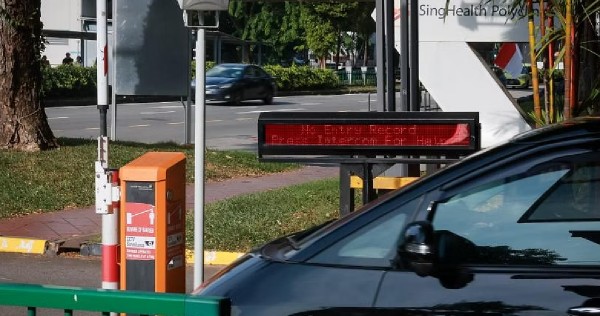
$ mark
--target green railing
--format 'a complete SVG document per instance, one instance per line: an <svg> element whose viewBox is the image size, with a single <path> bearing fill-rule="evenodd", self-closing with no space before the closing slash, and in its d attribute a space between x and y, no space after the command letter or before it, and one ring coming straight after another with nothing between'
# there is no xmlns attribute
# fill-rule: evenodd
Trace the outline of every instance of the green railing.
<svg viewBox="0 0 600 316"><path fill-rule="evenodd" d="M132 313L142 315L201 316L229 316L231 308L229 300L224 298L192 296L183 294L93 289L47 285L15 284L0 284L0 305L27 307L23 310L30 316L35 316L38 308L58 309L63 310L65 316L75 315L73 311L87 311L98 312L107 316L112 312L121 313Z"/></svg>
<svg viewBox="0 0 600 316"><path fill-rule="evenodd" d="M376 86L377 80L376 76L376 72L372 71L367 71L369 72L364 73L359 69L353 69L350 75L345 69L341 69L336 72L339 80L342 85L350 85L355 86L359 85Z"/></svg>

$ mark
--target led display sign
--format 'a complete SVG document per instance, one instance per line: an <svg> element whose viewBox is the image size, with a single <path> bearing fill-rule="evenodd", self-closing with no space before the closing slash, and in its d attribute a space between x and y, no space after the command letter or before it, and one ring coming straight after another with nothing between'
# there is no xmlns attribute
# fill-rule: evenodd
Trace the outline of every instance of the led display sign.
<svg viewBox="0 0 600 316"><path fill-rule="evenodd" d="M389 154L422 155L445 154L467 154L480 149L478 113L384 112L327 113L321 112L299 113L279 113L262 113L259 119L259 155L366 155Z"/></svg>

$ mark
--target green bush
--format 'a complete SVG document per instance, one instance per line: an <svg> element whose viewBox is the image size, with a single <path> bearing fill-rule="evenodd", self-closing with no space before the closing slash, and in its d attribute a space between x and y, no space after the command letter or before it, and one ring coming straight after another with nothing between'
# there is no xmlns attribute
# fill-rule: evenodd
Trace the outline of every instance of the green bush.
<svg viewBox="0 0 600 316"><path fill-rule="evenodd" d="M57 67L44 67L42 70L42 90L41 92L44 97L75 97L94 96L96 93L96 67L84 67L73 65L61 65Z"/></svg>
<svg viewBox="0 0 600 316"><path fill-rule="evenodd" d="M42 94L44 98L85 97L91 97L96 95L96 67L84 67L73 65L62 65L55 67L44 67L42 70ZM277 65L264 66L266 71L272 75L275 79L279 90L286 91L315 90L332 89L340 86L340 81L336 73L329 69L316 69L305 66L300 66L284 67ZM210 69L215 66L215 62L206 62L206 70ZM193 75L195 72L195 63L193 60L190 69Z"/></svg>
<svg viewBox="0 0 600 316"><path fill-rule="evenodd" d="M329 89L339 87L340 83L338 77L334 71L327 69L316 69L305 66L300 66L284 67L277 65L269 65L264 67L265 70L274 77L279 90L287 91L310 90L316 90Z"/></svg>
<svg viewBox="0 0 600 316"><path fill-rule="evenodd" d="M190 67L191 77L195 79L195 75L196 71L195 72L196 61L194 60L192 60ZM207 71L215 66L217 64L213 61L206 61L205 64L205 71Z"/></svg>

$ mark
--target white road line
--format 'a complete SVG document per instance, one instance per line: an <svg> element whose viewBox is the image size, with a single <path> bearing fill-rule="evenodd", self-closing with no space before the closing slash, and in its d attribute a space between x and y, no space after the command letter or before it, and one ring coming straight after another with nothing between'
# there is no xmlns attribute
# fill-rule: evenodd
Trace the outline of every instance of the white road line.
<svg viewBox="0 0 600 316"><path fill-rule="evenodd" d="M258 107L256 106L240 106L236 107L230 107L230 109L254 109Z"/></svg>
<svg viewBox="0 0 600 316"><path fill-rule="evenodd" d="M63 119L69 119L69 117L48 117L48 120Z"/></svg>
<svg viewBox="0 0 600 316"><path fill-rule="evenodd" d="M177 111L155 111L153 112L140 112L140 114L148 115L161 114L174 113Z"/></svg>
<svg viewBox="0 0 600 316"><path fill-rule="evenodd" d="M95 128L85 128L85 130L98 130L101 128L97 127L93 127Z"/></svg>
<svg viewBox="0 0 600 316"><path fill-rule="evenodd" d="M175 106L173 105L170 106L161 106L149 107L152 109L166 109L177 108L181 108L183 107L180 105Z"/></svg>
<svg viewBox="0 0 600 316"><path fill-rule="evenodd" d="M295 109L286 109L268 110L259 110L255 111L239 112L234 113L237 114L242 115L245 114L266 113L270 112L274 112L297 111L302 111L306 109L301 108L297 108Z"/></svg>
<svg viewBox="0 0 600 316"><path fill-rule="evenodd" d="M236 121L248 120L252 120L254 118L237 118Z"/></svg>
<svg viewBox="0 0 600 316"><path fill-rule="evenodd" d="M184 122L169 122L171 123L167 123L167 125L180 125L186 123Z"/></svg>
<svg viewBox="0 0 600 316"><path fill-rule="evenodd" d="M147 124L141 124L139 125L135 125L127 126L131 128L138 127L148 127L151 125Z"/></svg>
<svg viewBox="0 0 600 316"><path fill-rule="evenodd" d="M206 122L206 123L221 122L224 120L209 120L207 121Z"/></svg>

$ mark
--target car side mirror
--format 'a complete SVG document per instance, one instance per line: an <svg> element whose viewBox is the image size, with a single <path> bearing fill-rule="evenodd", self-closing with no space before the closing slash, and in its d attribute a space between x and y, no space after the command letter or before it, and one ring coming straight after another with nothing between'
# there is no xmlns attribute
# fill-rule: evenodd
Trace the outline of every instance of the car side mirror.
<svg viewBox="0 0 600 316"><path fill-rule="evenodd" d="M432 223L425 221L418 221L410 224L406 227L403 233L403 241L398 250L401 261L405 267L413 271L420 276L428 276L432 274L435 260L435 241Z"/></svg>

